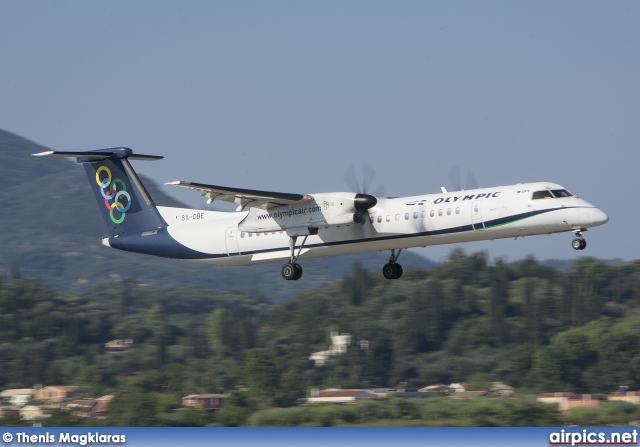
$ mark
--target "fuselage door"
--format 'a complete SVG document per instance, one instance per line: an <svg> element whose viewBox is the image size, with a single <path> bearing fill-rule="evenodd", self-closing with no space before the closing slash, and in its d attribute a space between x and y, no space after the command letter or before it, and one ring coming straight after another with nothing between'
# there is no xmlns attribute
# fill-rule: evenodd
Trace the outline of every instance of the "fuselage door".
<svg viewBox="0 0 640 447"><path fill-rule="evenodd" d="M238 242L238 231L237 227L229 227L226 231L225 239L226 249L229 256L239 253Z"/></svg>
<svg viewBox="0 0 640 447"><path fill-rule="evenodd" d="M484 224L482 218L482 200L475 200L472 205L472 225L475 230L480 230L484 229Z"/></svg>

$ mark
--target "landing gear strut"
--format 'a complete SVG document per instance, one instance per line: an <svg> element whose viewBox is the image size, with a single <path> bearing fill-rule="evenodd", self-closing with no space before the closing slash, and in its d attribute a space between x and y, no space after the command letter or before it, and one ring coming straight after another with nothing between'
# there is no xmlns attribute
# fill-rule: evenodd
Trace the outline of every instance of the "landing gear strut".
<svg viewBox="0 0 640 447"><path fill-rule="evenodd" d="M384 266L382 271L383 275L386 279L398 279L402 276L403 272L402 266L396 262L400 255L402 249L398 250L397 255L395 249L392 249L390 258L388 263Z"/></svg>
<svg viewBox="0 0 640 447"><path fill-rule="evenodd" d="M587 243L582 234L583 230L579 230L575 232L576 236L576 238L572 240L572 248L576 250L583 250L587 247Z"/></svg>
<svg viewBox="0 0 640 447"><path fill-rule="evenodd" d="M296 262L306 241L308 236L305 236L302 243L299 248L296 256L295 249L295 244L298 236L291 236L289 241L291 253L290 258L290 262L285 264L282 268L281 273L285 280L297 280L301 278L303 271L301 266Z"/></svg>

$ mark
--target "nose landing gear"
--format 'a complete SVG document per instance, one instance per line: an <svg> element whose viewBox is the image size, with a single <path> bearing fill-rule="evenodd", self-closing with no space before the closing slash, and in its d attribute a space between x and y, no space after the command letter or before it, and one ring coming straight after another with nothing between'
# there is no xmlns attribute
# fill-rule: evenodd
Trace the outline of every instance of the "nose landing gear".
<svg viewBox="0 0 640 447"><path fill-rule="evenodd" d="M579 231L575 231L576 238L572 240L572 248L576 250L583 250L587 247L587 243L582 234L582 231L587 231L585 230L577 230Z"/></svg>

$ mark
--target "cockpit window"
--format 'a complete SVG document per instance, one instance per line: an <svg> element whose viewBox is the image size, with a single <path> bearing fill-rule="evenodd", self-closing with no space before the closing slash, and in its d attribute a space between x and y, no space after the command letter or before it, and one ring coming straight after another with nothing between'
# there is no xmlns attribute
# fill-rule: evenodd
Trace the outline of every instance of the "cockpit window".
<svg viewBox="0 0 640 447"><path fill-rule="evenodd" d="M574 197L569 191L562 189L556 190L548 190L538 191L534 192L532 196L532 200L540 199L553 198Z"/></svg>
<svg viewBox="0 0 640 447"><path fill-rule="evenodd" d="M568 197L572 197L573 195L568 191L564 189L561 189L557 190L553 190L551 191L553 195L557 198Z"/></svg>
<svg viewBox="0 0 640 447"><path fill-rule="evenodd" d="M553 198L553 196L549 190L544 190L542 191L538 191L534 192L532 196L532 200L542 199L549 198Z"/></svg>

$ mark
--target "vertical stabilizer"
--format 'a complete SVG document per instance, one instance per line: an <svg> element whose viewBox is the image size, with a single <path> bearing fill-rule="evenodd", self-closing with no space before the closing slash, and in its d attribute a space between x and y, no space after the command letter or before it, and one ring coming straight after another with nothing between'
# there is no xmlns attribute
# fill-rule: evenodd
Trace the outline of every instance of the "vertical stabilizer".
<svg viewBox="0 0 640 447"><path fill-rule="evenodd" d="M127 159L152 160L162 159L158 156L134 154L129 148L111 148L94 151L74 152L51 151L33 155L44 156L52 156L75 157L78 163L83 164L95 196L111 237L127 233L138 233L166 227L166 223L160 215L153 201Z"/></svg>

